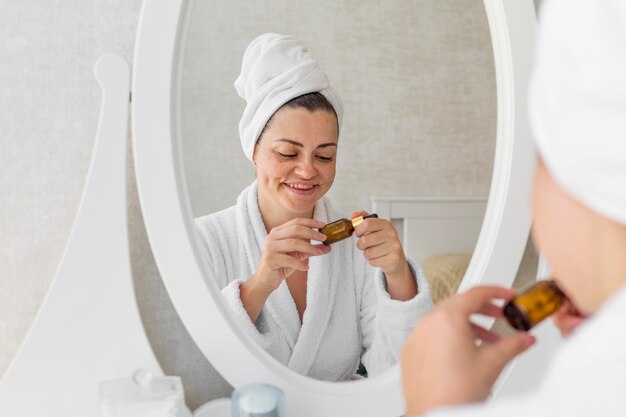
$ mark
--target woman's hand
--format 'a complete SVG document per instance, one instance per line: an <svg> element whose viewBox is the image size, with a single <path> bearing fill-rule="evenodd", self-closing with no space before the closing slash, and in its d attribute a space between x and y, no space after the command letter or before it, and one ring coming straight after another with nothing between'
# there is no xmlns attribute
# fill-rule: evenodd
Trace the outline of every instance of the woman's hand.
<svg viewBox="0 0 626 417"><path fill-rule="evenodd" d="M363 251L365 257L371 266L379 268L387 275L393 275L403 272L408 267L402 246L395 229L390 221L384 219L372 218L367 218L355 228L355 233L358 238L357 247ZM366 211L352 213L352 218L369 215Z"/></svg>
<svg viewBox="0 0 626 417"><path fill-rule="evenodd" d="M470 322L470 315L477 314L498 318L502 318L502 308L493 303L494 298L508 300L515 294L513 290L498 287L484 286L471 289L466 293L454 296L440 303L435 310L420 320L401 352L401 362L403 389L407 408L407 415L421 415L434 408L439 407L482 401L486 399L498 375L507 363L534 343L534 337L521 331L505 338ZM480 345L475 344L477 340L483 341Z"/></svg>
<svg viewBox="0 0 626 417"><path fill-rule="evenodd" d="M314 245L310 243L311 240L318 241L324 241L327 237L317 230L325 225L323 222L311 219L294 219L271 230L265 242L260 262L254 277L260 283L273 291L288 277L296 271L308 271L308 257L323 255L330 252L330 247L322 244Z"/></svg>
<svg viewBox="0 0 626 417"><path fill-rule="evenodd" d="M370 265L380 269L385 275L387 279L387 289L392 299L403 300L409 300L417 295L417 287L406 259L402 245L395 229L389 220L375 218L367 218L355 228L355 233L358 238L357 248L361 250ZM368 215L365 211L352 213L352 218Z"/></svg>
<svg viewBox="0 0 626 417"><path fill-rule="evenodd" d="M560 331L563 337L567 337L580 325L586 320L586 316L582 315L573 305L569 299L566 299L564 304L557 312L552 315L553 322Z"/></svg>
<svg viewBox="0 0 626 417"><path fill-rule="evenodd" d="M265 242L260 262L254 275L247 281L240 285L240 296L243 304L252 322L256 321L264 306L267 299L272 292L277 289L284 280L296 271L308 271L308 259L312 256L317 256L329 253L331 248L322 244L312 245L310 241L324 241L327 236L314 229L323 227L325 223L310 219L294 219L271 230Z"/></svg>

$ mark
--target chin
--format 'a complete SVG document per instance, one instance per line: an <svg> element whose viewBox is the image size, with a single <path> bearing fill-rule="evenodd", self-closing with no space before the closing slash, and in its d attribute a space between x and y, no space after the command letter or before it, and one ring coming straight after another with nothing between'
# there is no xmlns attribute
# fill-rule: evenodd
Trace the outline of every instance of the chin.
<svg viewBox="0 0 626 417"><path fill-rule="evenodd" d="M313 210L316 204L325 194L328 188L318 190L313 194L309 196L300 196L293 194L289 191L288 191L280 197L281 205L291 212L299 214L306 214Z"/></svg>
<svg viewBox="0 0 626 417"><path fill-rule="evenodd" d="M307 214L312 211L315 207L317 200L310 202L302 202L286 201L282 204L285 208L291 212L296 214L301 215Z"/></svg>

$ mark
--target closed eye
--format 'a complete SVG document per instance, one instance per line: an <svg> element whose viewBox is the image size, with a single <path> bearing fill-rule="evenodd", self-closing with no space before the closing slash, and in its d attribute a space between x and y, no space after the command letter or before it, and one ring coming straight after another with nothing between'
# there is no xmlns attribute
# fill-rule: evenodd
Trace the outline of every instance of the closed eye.
<svg viewBox="0 0 626 417"><path fill-rule="evenodd" d="M333 157L328 157L318 156L318 160L319 159L325 162L329 162L333 160Z"/></svg>
<svg viewBox="0 0 626 417"><path fill-rule="evenodd" d="M298 155L296 154L287 154L279 152L277 152L279 156L283 157L284 158L292 158Z"/></svg>

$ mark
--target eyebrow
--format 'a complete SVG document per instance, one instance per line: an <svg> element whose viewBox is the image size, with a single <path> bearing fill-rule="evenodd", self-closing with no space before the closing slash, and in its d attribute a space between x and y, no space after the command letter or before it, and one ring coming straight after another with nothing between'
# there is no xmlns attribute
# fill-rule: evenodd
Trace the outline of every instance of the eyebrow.
<svg viewBox="0 0 626 417"><path fill-rule="evenodd" d="M290 139L278 139L273 142L286 142L295 146L304 148L303 147L305 146L301 143ZM337 143L328 142L330 143L323 143L316 147L319 148L323 148L330 147L332 146L337 147Z"/></svg>

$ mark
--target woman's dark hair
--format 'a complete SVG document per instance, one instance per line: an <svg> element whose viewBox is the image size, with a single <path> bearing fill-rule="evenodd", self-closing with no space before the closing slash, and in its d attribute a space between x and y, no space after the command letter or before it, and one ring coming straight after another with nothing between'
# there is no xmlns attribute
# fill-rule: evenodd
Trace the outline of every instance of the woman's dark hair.
<svg viewBox="0 0 626 417"><path fill-rule="evenodd" d="M325 96L318 92L312 92L297 97L292 99L281 106L281 108L285 107L294 108L304 108L312 112L319 110L323 110L332 113L336 115L335 109Z"/></svg>
<svg viewBox="0 0 626 417"><path fill-rule="evenodd" d="M332 114L337 118L337 114L333 106L325 96L318 92L312 92L293 98L284 104L270 117L260 134L257 143L259 142L262 136L268 128L277 112L284 108L304 108L311 112L320 111L326 111Z"/></svg>

